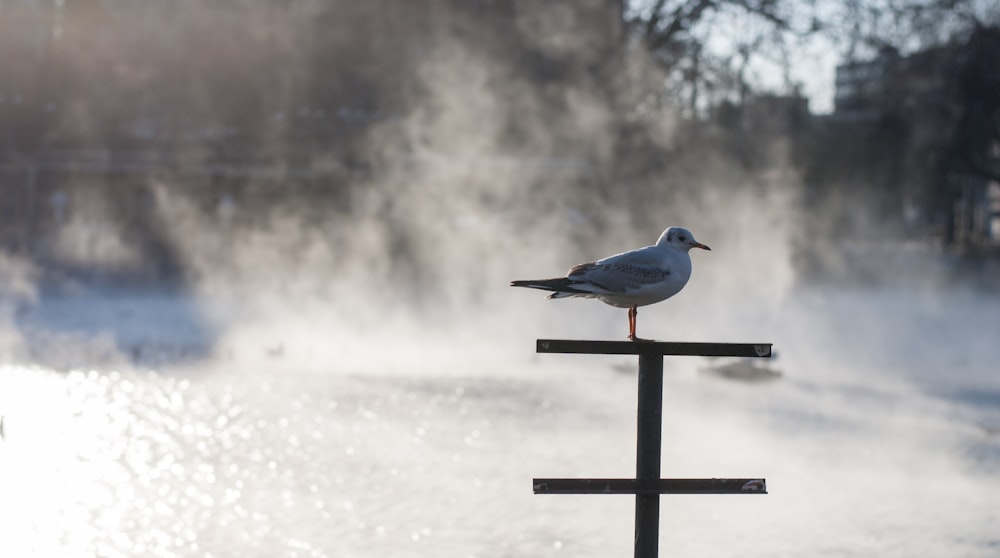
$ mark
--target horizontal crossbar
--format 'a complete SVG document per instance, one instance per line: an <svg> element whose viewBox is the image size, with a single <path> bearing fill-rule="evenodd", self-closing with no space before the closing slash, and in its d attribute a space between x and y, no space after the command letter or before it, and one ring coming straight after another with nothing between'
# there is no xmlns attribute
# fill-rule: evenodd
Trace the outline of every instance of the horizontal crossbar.
<svg viewBox="0 0 1000 558"><path fill-rule="evenodd" d="M703 356L708 357L755 357L768 358L772 356L772 343L721 343L687 342L633 341L573 340L537 339L536 353L608 354L619 355Z"/></svg>
<svg viewBox="0 0 1000 558"><path fill-rule="evenodd" d="M762 478L725 479L664 479L645 481L634 479L590 479L545 478L533 480L534 494L766 494L766 481Z"/></svg>

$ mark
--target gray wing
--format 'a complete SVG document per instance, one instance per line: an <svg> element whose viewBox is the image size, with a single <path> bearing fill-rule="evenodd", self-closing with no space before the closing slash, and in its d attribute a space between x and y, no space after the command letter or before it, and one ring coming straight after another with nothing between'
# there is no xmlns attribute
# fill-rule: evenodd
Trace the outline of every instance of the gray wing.
<svg viewBox="0 0 1000 558"><path fill-rule="evenodd" d="M578 265L571 269L567 277L574 280L587 282L601 289L609 294L623 294L640 288L646 285L662 282L670 276L670 270L663 267L662 260L651 257L643 250L636 250L609 257L599 261Z"/></svg>

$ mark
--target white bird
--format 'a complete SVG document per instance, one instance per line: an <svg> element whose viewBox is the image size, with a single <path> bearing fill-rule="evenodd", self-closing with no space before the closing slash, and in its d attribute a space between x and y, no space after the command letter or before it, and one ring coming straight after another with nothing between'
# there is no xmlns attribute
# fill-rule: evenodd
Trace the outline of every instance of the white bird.
<svg viewBox="0 0 1000 558"><path fill-rule="evenodd" d="M681 291L690 278L692 267L689 251L693 248L711 250L708 246L696 241L691 232L681 227L668 227L654 245L610 256L600 260L576 265L569 270L565 277L535 280L516 280L511 282L511 286L534 288L553 292L547 298L581 297L597 299L615 307L628 308L629 331L628 340L640 340L636 336L637 307L652 304L668 299Z"/></svg>

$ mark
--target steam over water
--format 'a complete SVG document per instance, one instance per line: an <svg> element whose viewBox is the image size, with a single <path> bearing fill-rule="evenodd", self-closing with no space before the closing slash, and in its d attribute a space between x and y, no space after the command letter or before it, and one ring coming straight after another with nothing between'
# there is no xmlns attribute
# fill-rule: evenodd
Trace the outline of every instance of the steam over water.
<svg viewBox="0 0 1000 558"><path fill-rule="evenodd" d="M531 477L628 477L634 473L635 362L631 358L532 354L535 336L622 338L625 313L587 301L542 301L529 292L498 290L514 311L476 308L450 316L454 323L405 321L383 306L386 325L343 322L331 306L287 303L277 313L221 298L100 296L41 300L14 322L7 362L0 369L4 437L0 442L1 554L15 556L396 556L627 555L631 552L632 498L615 496L533 496ZM1000 548L996 499L1000 485L1000 378L996 375L999 299L962 289L927 292L914 289L798 288L761 303L714 288L708 262L698 254L694 282L675 300L640 311L640 331L661 339L775 342L781 377L739 382L706 371L721 363L671 357L665 365L664 477L767 477L767 496L664 496L661 552L687 556L995 556ZM724 260L723 242L710 255Z"/></svg>

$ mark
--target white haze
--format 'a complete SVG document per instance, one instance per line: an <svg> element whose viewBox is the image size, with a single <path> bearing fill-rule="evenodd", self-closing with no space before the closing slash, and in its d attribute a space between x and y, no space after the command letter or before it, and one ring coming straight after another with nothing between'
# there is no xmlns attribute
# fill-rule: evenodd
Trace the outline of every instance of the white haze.
<svg viewBox="0 0 1000 558"><path fill-rule="evenodd" d="M527 83L503 78L499 62L445 43L419 70L429 95L408 121L386 121L371 135L372 154L384 164L320 225L304 223L293 208L278 204L262 225L232 233L163 180L156 184L157 207L193 281L183 294L36 292L32 266L12 257L4 259L0 381L0 526L0 554L15 556L605 556L631 553L632 501L625 497L532 496L532 476L629 476L634 473L634 361L628 358L534 355L535 338L624 338L626 313L591 301L546 301L536 292L507 287L508 280L559 274L571 265L653 242L666 225L686 225L713 251L694 253L693 280L677 298L639 311L639 334L663 340L774 342L782 378L768 383L728 382L703 371L719 363L678 357L666 363L663 476L689 477L766 476L770 495L663 497L661 553L682 556L995 556L1000 550L1000 442L999 297L936 278L882 285L806 285L797 281L794 255L805 219L795 195L797 179L778 144L770 171L747 177L732 163L705 156L700 165L665 175L660 190L608 184L604 197L552 186L589 177L563 155ZM570 91L577 134L607 137L612 120L585 91ZM509 159L501 131L509 118L535 123L526 141L537 158ZM661 138L665 147L684 141L666 113ZM610 152L596 140L589 161L598 175ZM931 273L923 265L884 271ZM553 34L549 48L565 48Z"/></svg>

